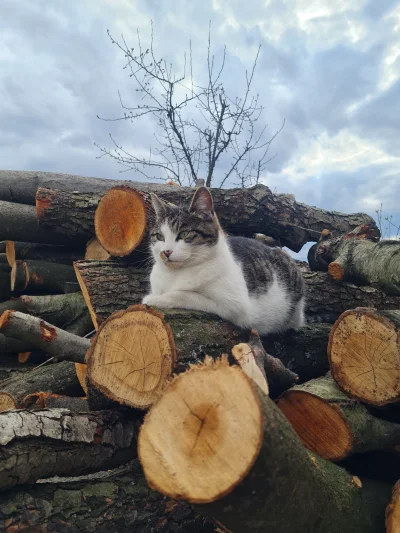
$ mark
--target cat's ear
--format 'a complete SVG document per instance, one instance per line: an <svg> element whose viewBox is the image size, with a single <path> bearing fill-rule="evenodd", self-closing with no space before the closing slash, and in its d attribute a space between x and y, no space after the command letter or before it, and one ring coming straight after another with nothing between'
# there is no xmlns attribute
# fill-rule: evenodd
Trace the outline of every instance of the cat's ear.
<svg viewBox="0 0 400 533"><path fill-rule="evenodd" d="M205 187L198 188L193 197L189 210L190 213L193 213L203 218L207 218L212 219L214 214L213 205L213 201L210 191Z"/></svg>
<svg viewBox="0 0 400 533"><path fill-rule="evenodd" d="M167 204L156 195L152 192L151 195L152 205L156 214L157 218L163 218L165 215L167 211Z"/></svg>

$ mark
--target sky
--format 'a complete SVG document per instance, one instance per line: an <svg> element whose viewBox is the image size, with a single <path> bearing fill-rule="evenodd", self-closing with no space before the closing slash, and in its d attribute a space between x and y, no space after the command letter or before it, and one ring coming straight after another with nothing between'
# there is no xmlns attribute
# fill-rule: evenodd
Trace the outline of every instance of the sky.
<svg viewBox="0 0 400 533"><path fill-rule="evenodd" d="M50 171L121 179L120 168L110 157L97 158L100 154L94 143L111 148L110 132L120 145L144 157L155 143L156 121L148 118L131 123L126 121L110 122L99 120L97 115L111 119L122 115L118 91L128 105L138 103L138 95L128 71L124 70L125 58L108 37L107 30L117 39L123 35L129 45L136 46L137 28L145 45L148 41L153 20L155 53L172 63L178 73L182 67L184 51L192 41L194 77L201 82L206 72L207 35L210 20L212 29L212 48L218 61L226 44L227 56L223 81L228 94L234 97L241 91L246 69L250 69L259 44L261 48L253 87L264 107L259 123L271 135L285 122L285 126L271 146L272 158L260 180L276 192L293 193L298 201L341 212L366 212L373 216L382 203L384 231L388 237L386 217L392 216L395 224L400 223L400 2L392 0L264 0L204 0L200 2L185 0L18 0L2 0L0 8L0 156L2 169ZM125 179L144 179L134 172L122 174Z"/></svg>

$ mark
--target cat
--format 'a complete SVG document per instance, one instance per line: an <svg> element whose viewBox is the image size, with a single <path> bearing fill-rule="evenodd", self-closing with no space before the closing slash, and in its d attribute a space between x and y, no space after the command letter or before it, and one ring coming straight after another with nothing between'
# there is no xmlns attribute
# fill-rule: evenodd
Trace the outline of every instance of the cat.
<svg viewBox="0 0 400 533"><path fill-rule="evenodd" d="M151 293L144 297L143 304L163 308L181 308L213 313L242 328L249 329L255 328L262 335L300 328L304 323L305 287L301 271L291 257L279 248L271 248L260 242L250 238L229 236L225 235L214 212L212 196L207 187L199 187L194 195L190 207L185 210L164 201L152 193L152 204L156 215L149 239L154 262L150 277Z"/></svg>

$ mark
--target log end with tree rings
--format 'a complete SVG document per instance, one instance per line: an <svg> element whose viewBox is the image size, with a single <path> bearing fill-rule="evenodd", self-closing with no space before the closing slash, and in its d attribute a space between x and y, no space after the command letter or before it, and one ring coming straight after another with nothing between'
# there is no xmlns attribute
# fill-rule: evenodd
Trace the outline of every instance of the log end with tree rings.
<svg viewBox="0 0 400 533"><path fill-rule="evenodd" d="M9 394L3 391L0 391L0 412L3 412L12 409L16 409L16 404L13 397Z"/></svg>
<svg viewBox="0 0 400 533"><path fill-rule="evenodd" d="M88 379L94 386L109 398L121 404L142 409L150 407L160 395L172 373L176 358L176 350L172 332L168 324L163 319L163 314L143 305L136 305L125 310L114 313L101 325L86 356L87 370Z"/></svg>
<svg viewBox="0 0 400 533"><path fill-rule="evenodd" d="M142 241L145 231L147 222L146 205L141 195L131 188L123 186L118 186L111 189L103 196L95 212L95 226L96 236L101 246L113 256L122 257L129 255L138 245Z"/></svg>
<svg viewBox="0 0 400 533"><path fill-rule="evenodd" d="M343 313L335 323L330 334L328 346L328 354L332 375L341 389L351 396L367 403L378 406L400 401L400 311L378 311L368 308L358 308Z"/></svg>
<svg viewBox="0 0 400 533"><path fill-rule="evenodd" d="M147 415L139 436L139 456L147 481L151 487L174 499L183 499L191 503L208 503L216 500L232 491L248 473L258 456L263 438L263 415L258 395L250 380L238 366L229 366L226 357L214 362L209 359L175 378Z"/></svg>
<svg viewBox="0 0 400 533"><path fill-rule="evenodd" d="M386 510L386 533L400 533L400 481L398 481L393 489L392 499Z"/></svg>
<svg viewBox="0 0 400 533"><path fill-rule="evenodd" d="M105 250L96 237L94 237L88 242L86 246L86 250L84 260L107 260L111 258L111 254Z"/></svg>
<svg viewBox="0 0 400 533"><path fill-rule="evenodd" d="M295 390L290 390L285 392L281 398L276 402L278 406L284 414L306 447L313 452L326 459L333 461L339 461L348 455L352 448L353 444L353 438L351 429L347 423L340 409L334 404L330 404L323 399L316 396L305 391Z"/></svg>
<svg viewBox="0 0 400 533"><path fill-rule="evenodd" d="M80 384L86 395L88 394L88 390L86 382L87 370L87 365L82 363L75 363L74 362L75 366L76 375Z"/></svg>

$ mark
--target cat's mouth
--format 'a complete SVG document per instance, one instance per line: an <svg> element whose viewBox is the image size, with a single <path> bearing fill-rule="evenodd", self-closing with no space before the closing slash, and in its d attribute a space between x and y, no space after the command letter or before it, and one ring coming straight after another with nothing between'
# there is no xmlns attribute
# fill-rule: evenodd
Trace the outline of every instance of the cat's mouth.
<svg viewBox="0 0 400 533"><path fill-rule="evenodd" d="M165 255L164 253L160 253L160 256L163 262L168 268L175 269L179 268L183 265L184 261L180 261L172 260Z"/></svg>

